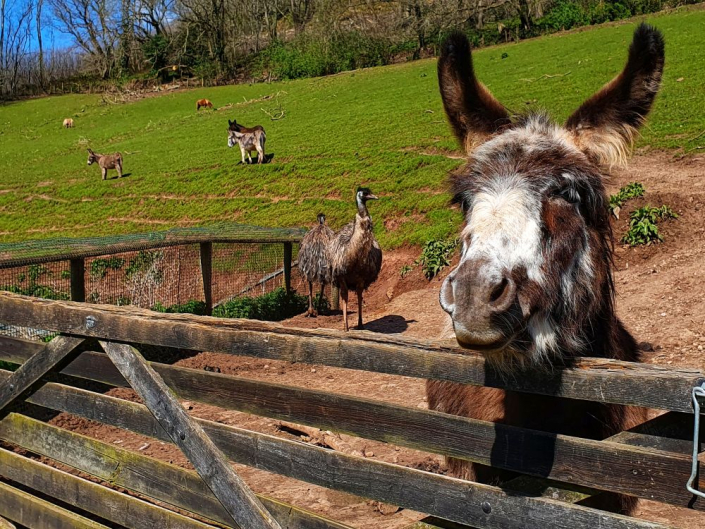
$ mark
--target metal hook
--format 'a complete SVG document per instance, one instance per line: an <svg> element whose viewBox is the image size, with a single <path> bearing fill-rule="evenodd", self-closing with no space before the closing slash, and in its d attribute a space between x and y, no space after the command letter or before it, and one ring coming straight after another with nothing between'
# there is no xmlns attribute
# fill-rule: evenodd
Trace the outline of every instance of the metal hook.
<svg viewBox="0 0 705 529"><path fill-rule="evenodd" d="M705 381L699 386L697 386L692 389L692 400L694 411L694 428L693 449L692 468L690 477L686 485L687 490L694 495L705 498L705 493L695 489L693 485L697 476L698 470L699 434L700 426L700 399L705 400Z"/></svg>

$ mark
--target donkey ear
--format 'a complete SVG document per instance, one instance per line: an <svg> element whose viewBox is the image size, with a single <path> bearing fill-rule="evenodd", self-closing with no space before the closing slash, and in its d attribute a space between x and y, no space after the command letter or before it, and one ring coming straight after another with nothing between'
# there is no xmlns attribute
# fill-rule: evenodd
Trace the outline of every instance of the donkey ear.
<svg viewBox="0 0 705 529"><path fill-rule="evenodd" d="M622 72L589 99L568 118L566 128L573 133L577 145L587 154L602 164L610 166L619 164L624 165L637 132L649 111L659 89L664 65L664 40L662 34L652 26L642 23L635 30L626 65Z"/></svg>
<svg viewBox="0 0 705 529"><path fill-rule="evenodd" d="M503 127L510 123L509 113L476 78L474 73L469 41L462 32L454 32L444 42L438 64L438 75L441 94L446 114L456 136L468 153Z"/></svg>

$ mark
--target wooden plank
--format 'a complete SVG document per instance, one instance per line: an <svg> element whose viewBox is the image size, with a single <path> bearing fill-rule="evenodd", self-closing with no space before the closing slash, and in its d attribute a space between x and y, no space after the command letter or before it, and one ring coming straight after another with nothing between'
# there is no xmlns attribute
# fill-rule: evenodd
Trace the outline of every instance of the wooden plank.
<svg viewBox="0 0 705 529"><path fill-rule="evenodd" d="M548 371L528 371L517 376L503 378L486 364L482 356L436 341L423 341L396 337L392 338L364 331L347 334L333 330L287 328L275 323L246 320L228 320L179 314L160 314L131 307L88 305L25 297L3 292L0 296L0 322L41 328L97 338L305 363L364 370L422 378L427 378L584 400L641 406L652 408L692 413L690 392L704 378L700 371L593 358L576 359L571 368ZM90 327L86 326L87 318L94 324Z"/></svg>
<svg viewBox="0 0 705 529"><path fill-rule="evenodd" d="M206 307L206 314L211 316L213 308L212 283L212 243L208 242L200 243L200 262L204 291L204 296Z"/></svg>
<svg viewBox="0 0 705 529"><path fill-rule="evenodd" d="M0 529L16 529L16 526L5 519L1 517L0 518Z"/></svg>
<svg viewBox="0 0 705 529"><path fill-rule="evenodd" d="M70 505L80 506L83 511L89 512L104 519L131 529L156 528L183 529L213 529L212 525L198 521L149 503L56 469L44 464L0 448L0 474L6 478Z"/></svg>
<svg viewBox="0 0 705 529"><path fill-rule="evenodd" d="M0 384L0 411L34 384L43 376L63 360L83 342L81 338L58 336L44 346L30 358L2 384Z"/></svg>
<svg viewBox="0 0 705 529"><path fill-rule="evenodd" d="M109 529L104 525L87 519L68 510L54 505L44 500L4 483L0 482L0 514L30 529ZM0 528L16 528L11 523L0 520Z"/></svg>
<svg viewBox="0 0 705 529"><path fill-rule="evenodd" d="M235 225L212 229L204 228L178 228L166 231L121 236L99 237L61 240L59 245L48 246L47 241L26 241L19 243L0 243L0 268L6 268L46 262L110 255L118 253L137 251L208 242L212 243L277 244L288 242L300 242L307 230L300 228L278 228L274 229Z"/></svg>
<svg viewBox="0 0 705 529"><path fill-rule="evenodd" d="M489 529L525 529L550 520L550 527L558 529L598 528L603 529L662 528L662 525L541 498L533 498L513 493L506 493L498 488L344 454L298 442L198 419L197 420L214 442L232 461L318 485L416 510L457 522ZM66 412L168 441L169 437L146 408L142 405L55 383L47 383L28 399L30 403Z"/></svg>
<svg viewBox="0 0 705 529"><path fill-rule="evenodd" d="M76 259L71 259L70 264L70 278L71 300L77 302L85 302L85 262L83 258L78 258Z"/></svg>
<svg viewBox="0 0 705 529"><path fill-rule="evenodd" d="M141 398L162 427L179 447L193 465L199 474L238 526L250 529L282 529L279 525L235 471L227 462L225 457L197 423L190 417L158 374L153 370L136 349L128 345L100 341L101 346L126 380Z"/></svg>
<svg viewBox="0 0 705 529"><path fill-rule="evenodd" d="M161 364L153 363L154 368L181 398L245 412L299 423L476 462L543 478L572 483L580 486L625 493L649 499L687 506L692 498L682 486L691 474L689 457L639 447L553 434L503 425L426 410L396 406L375 401L280 385ZM125 385L124 380L103 354L84 353L61 372L115 385ZM705 501L695 503L696 508L705 508Z"/></svg>
<svg viewBox="0 0 705 529"><path fill-rule="evenodd" d="M292 264L293 248L291 242L286 242L283 246L283 263L285 286L285 290L287 293L291 291L291 272Z"/></svg>
<svg viewBox="0 0 705 529"><path fill-rule="evenodd" d="M45 456L92 475L115 486L133 491L226 525L232 525L231 518L200 477L195 473L176 466L44 423L16 413L12 413L0 421L0 438L35 453ZM285 503L263 496L257 496L282 526L288 529L352 529L347 526Z"/></svg>

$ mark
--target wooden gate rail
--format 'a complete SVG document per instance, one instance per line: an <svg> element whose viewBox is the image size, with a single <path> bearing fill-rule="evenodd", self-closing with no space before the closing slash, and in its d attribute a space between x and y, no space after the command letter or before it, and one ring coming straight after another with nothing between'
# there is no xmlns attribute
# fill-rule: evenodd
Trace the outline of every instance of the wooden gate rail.
<svg viewBox="0 0 705 529"><path fill-rule="evenodd" d="M558 529L574 529L578 527L609 529L664 529L664 525L613 514L549 499L528 497L503 491L499 488L344 454L318 447L200 419L196 419L217 446L234 462L291 477L314 484L420 511L452 521L490 529L525 529L550 522L550 527ZM172 442L145 406L57 383L46 383L26 400L31 403L59 411L63 411L166 441Z"/></svg>
<svg viewBox="0 0 705 529"><path fill-rule="evenodd" d="M51 301L5 293L0 295L0 322L103 339L330 366L429 379L434 379L599 402L632 405L692 414L691 389L705 380L703 373L695 370L590 358L578 359L568 368L545 372L532 371L527 375L504 378L489 367L481 356L437 342L385 337L365 331L346 334L337 331L292 329L278 324L245 320L228 320L179 314L160 314L135 308Z"/></svg>
<svg viewBox="0 0 705 529"><path fill-rule="evenodd" d="M156 363L150 364L170 388L183 399L273 418L290 421L434 453L455 457L522 473L604 490L620 492L644 498L705 510L705 501L693 501L693 497L683 486L690 476L692 462L688 456L640 447L553 434L436 412L393 405L361 398L351 397ZM84 352L61 373L118 386L129 386L107 357L100 353ZM14 360L3 355L0 348L0 360Z"/></svg>
<svg viewBox="0 0 705 529"><path fill-rule="evenodd" d="M114 486L121 487L229 526L232 522L230 516L200 477L194 472L78 434L36 420L16 413L12 413L0 420L0 438L32 452L52 459L105 481ZM264 496L257 496L283 527L290 529L353 529L345 525Z"/></svg>

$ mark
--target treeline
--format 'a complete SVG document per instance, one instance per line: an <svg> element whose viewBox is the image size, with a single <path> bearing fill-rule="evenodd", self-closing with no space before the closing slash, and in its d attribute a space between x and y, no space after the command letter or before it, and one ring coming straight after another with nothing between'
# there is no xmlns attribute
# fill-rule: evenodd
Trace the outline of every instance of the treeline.
<svg viewBox="0 0 705 529"><path fill-rule="evenodd" d="M319 76L357 68L373 66L435 54L445 34L458 28L466 32L475 46L489 45L652 12L700 0L263 0L0 0L0 97L7 98L39 93L80 90L90 87L100 89L111 85L163 83L191 77L211 85L241 80L254 81ZM42 38L49 26L72 43L67 49L48 49Z"/></svg>

